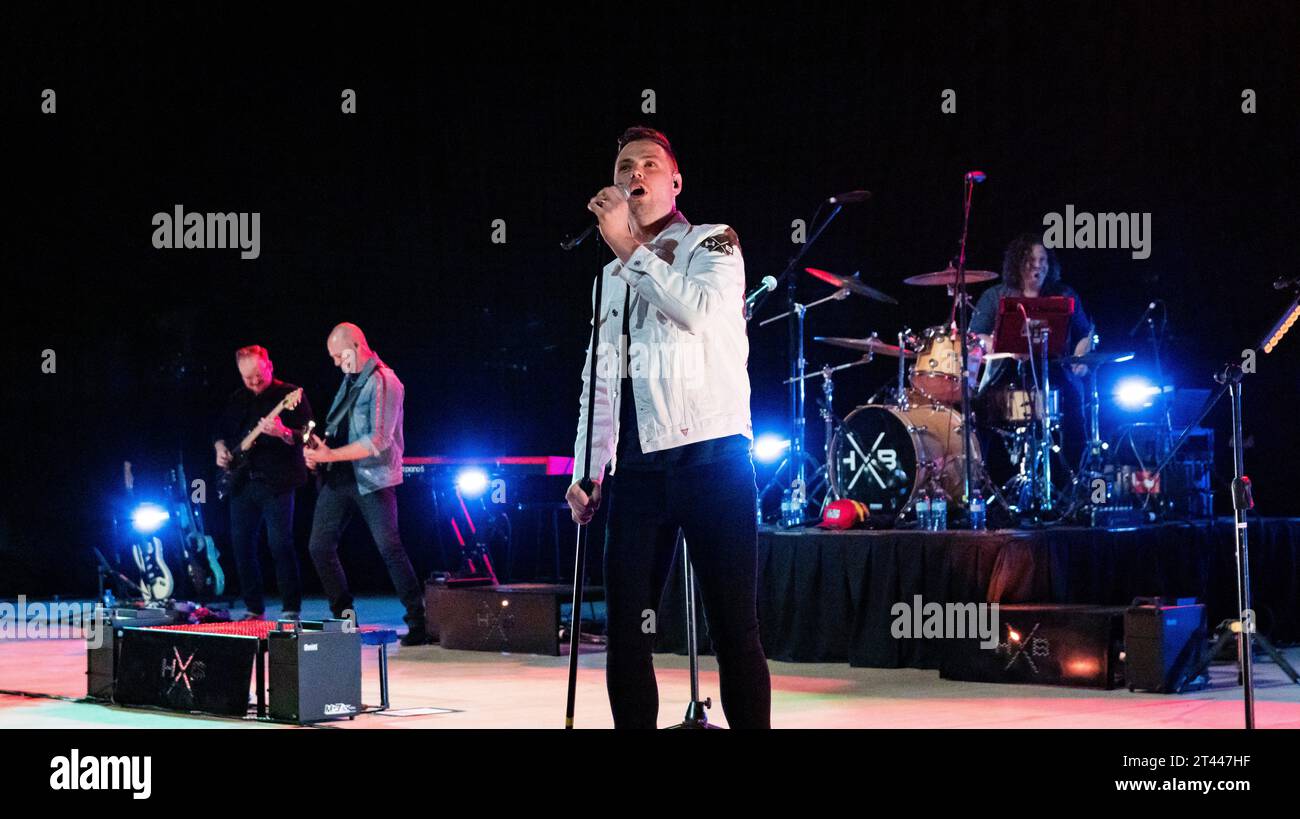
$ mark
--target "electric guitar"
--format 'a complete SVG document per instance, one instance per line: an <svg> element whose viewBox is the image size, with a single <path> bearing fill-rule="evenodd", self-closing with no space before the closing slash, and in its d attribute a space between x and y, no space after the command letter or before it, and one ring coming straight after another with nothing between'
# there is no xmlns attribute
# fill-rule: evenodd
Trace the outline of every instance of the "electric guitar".
<svg viewBox="0 0 1300 819"><path fill-rule="evenodd" d="M332 440L332 434L327 430L322 437L314 432L316 425L314 421L309 421L302 429L299 434L305 448L314 450L323 446L329 446ZM334 462L317 463L313 470L317 480L318 490L323 484L326 476L334 466Z"/></svg>
<svg viewBox="0 0 1300 819"><path fill-rule="evenodd" d="M219 499L225 500L241 487L246 479L249 462L249 452L257 442L261 434L258 430L261 422L276 419L283 411L295 409L303 397L303 388L298 388L285 396L271 412L250 429L233 452L229 464L223 468L218 476L217 487Z"/></svg>
<svg viewBox="0 0 1300 819"><path fill-rule="evenodd" d="M172 473L169 499L183 539L183 552L194 595L201 600L208 600L223 595L225 582L224 572L219 561L219 554L212 536L206 533L200 508L189 493L190 485L181 459Z"/></svg>
<svg viewBox="0 0 1300 819"><path fill-rule="evenodd" d="M174 577L166 561L163 542L156 534L142 535L132 545L132 555L138 571L137 584L142 599L146 601L160 601L170 599L175 591ZM134 499L134 479L131 462L123 462L123 472L124 484L128 498Z"/></svg>

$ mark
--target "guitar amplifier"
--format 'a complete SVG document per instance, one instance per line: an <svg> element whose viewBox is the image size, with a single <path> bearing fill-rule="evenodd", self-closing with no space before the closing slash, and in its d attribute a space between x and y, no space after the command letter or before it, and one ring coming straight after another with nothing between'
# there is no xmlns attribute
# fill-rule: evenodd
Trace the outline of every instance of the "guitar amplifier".
<svg viewBox="0 0 1300 819"><path fill-rule="evenodd" d="M1158 598L1137 598L1125 615L1125 681L1130 690L1146 690L1158 693L1176 693L1189 688L1183 679L1190 670L1199 666L1206 648L1207 637L1204 606L1191 599L1177 601L1177 605L1166 605ZM1194 687L1201 687L1205 681L1186 681Z"/></svg>
<svg viewBox="0 0 1300 819"><path fill-rule="evenodd" d="M301 628L288 628L268 632L268 713L272 718L301 724L341 718L354 718L361 710L361 640L359 632L343 630L347 620L328 620L319 623L303 622Z"/></svg>

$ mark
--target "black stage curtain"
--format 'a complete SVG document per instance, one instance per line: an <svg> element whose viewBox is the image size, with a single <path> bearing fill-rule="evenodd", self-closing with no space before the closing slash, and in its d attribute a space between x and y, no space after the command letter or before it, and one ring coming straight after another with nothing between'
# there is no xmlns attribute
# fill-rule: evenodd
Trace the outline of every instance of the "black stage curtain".
<svg viewBox="0 0 1300 819"><path fill-rule="evenodd" d="M758 604L763 646L770 659L800 662L847 662L852 666L937 668L944 646L943 640L895 639L890 635L895 602L949 602L1054 603L1128 605L1137 596L1194 597L1207 605L1210 628L1236 613L1235 549L1231 519L1211 522L1169 523L1130 529L1105 530L1069 527L1030 531L967 532L761 530L758 543L759 575ZM1260 632L1281 644L1300 642L1300 519L1251 520L1248 530L1253 601ZM674 567L658 620L660 650L684 652L684 589L679 566ZM705 615L700 622L701 651L710 651Z"/></svg>

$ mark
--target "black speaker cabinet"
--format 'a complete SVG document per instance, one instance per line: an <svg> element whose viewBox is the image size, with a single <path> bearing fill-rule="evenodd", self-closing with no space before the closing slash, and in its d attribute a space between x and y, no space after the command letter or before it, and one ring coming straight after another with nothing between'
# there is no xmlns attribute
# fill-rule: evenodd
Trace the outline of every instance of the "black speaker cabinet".
<svg viewBox="0 0 1300 819"><path fill-rule="evenodd" d="M953 680L1005 683L1026 683L1100 688L1110 689L1118 685L1122 677L1120 658L1126 607L1053 604L1015 604L999 606L999 642L995 648L982 649L979 639L948 640L940 667L940 677Z"/></svg>
<svg viewBox="0 0 1300 819"><path fill-rule="evenodd" d="M458 588L444 587L437 591L438 621L441 647L451 649L540 654L558 656L560 652L561 605L571 599L572 587L544 584L513 584L506 585ZM584 592L584 602L601 598L602 589L588 587Z"/></svg>
<svg viewBox="0 0 1300 819"><path fill-rule="evenodd" d="M268 683L269 715L274 719L299 723L310 723L334 719L355 717L361 710L361 642L359 632L343 630L346 621L328 620L321 623L303 622L303 629L271 631L268 635Z"/></svg>
<svg viewBox="0 0 1300 819"><path fill-rule="evenodd" d="M121 646L123 627L132 626L163 625L178 622L174 612L161 609L125 609L109 609L103 623L97 623L95 632L87 637L87 696L93 699L112 700Z"/></svg>
<svg viewBox="0 0 1300 819"><path fill-rule="evenodd" d="M248 710L250 686L259 640L252 637L145 628L123 628L120 633L120 652L117 663L114 702L127 705L147 705L182 711L193 711L230 716L244 716Z"/></svg>
<svg viewBox="0 0 1300 819"><path fill-rule="evenodd" d="M1139 599L1125 614L1125 682L1131 690L1145 690L1158 693L1174 693L1203 685L1198 681L1184 681L1184 676L1200 665L1206 646L1207 637L1204 606L1196 604L1164 605L1159 598Z"/></svg>

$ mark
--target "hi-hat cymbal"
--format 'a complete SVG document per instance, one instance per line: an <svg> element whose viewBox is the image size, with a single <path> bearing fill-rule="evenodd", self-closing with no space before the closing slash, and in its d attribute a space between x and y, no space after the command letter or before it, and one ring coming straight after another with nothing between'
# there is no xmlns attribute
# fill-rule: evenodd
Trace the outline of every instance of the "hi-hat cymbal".
<svg viewBox="0 0 1300 819"><path fill-rule="evenodd" d="M860 338L840 337L814 337L814 341L834 346L882 355L897 357L901 354L906 358L915 358L915 353L910 350L902 350L897 346L886 343L875 337Z"/></svg>
<svg viewBox="0 0 1300 819"><path fill-rule="evenodd" d="M856 277L847 277L816 268L806 267L806 272L822 281L855 294L890 304L898 304L897 300L878 290L864 284Z"/></svg>
<svg viewBox="0 0 1300 819"><path fill-rule="evenodd" d="M904 279L904 283L911 285L930 286L955 285L957 281L957 269L950 266L944 270L917 275ZM968 284L989 281L998 278L998 274L991 271L979 270L965 270L965 280Z"/></svg>

